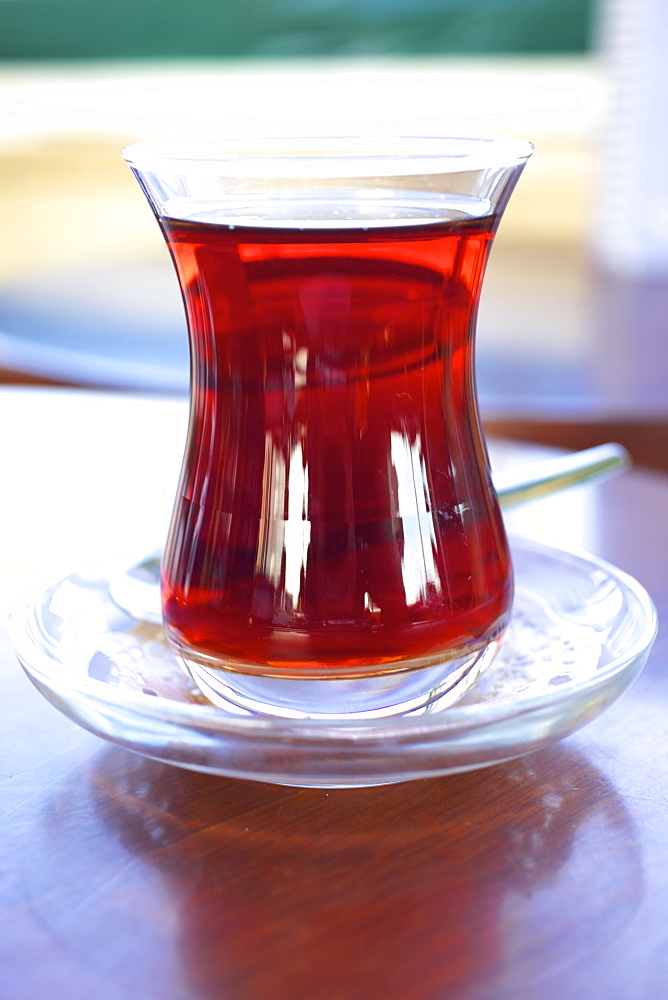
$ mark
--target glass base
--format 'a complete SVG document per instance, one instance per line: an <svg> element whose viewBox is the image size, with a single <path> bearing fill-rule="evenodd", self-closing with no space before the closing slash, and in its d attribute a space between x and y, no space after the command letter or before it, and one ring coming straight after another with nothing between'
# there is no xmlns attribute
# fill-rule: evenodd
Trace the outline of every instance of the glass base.
<svg viewBox="0 0 668 1000"><path fill-rule="evenodd" d="M249 712L287 719L342 719L379 718L411 714L421 714L446 707L462 696L492 661L500 643L499 638L489 643L447 660L411 666L398 671L361 677L313 678L305 679L244 673L206 664L202 656L175 646L177 656L188 670L202 692L214 703L229 710L242 709Z"/></svg>

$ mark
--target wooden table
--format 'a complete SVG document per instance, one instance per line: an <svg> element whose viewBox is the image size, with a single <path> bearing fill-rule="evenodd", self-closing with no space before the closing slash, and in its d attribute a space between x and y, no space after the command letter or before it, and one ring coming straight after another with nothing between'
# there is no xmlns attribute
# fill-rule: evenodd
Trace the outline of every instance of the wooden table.
<svg viewBox="0 0 668 1000"><path fill-rule="evenodd" d="M0 642L2 756L0 766L0 998L28 1000L49 996L80 1000L456 1000L590 1000L661 1000L668 997L668 721L667 644L662 631L640 679L614 706L578 734L521 760L466 774L379 788L348 790L298 790L191 773L135 756L76 727L42 699L22 674L4 633ZM182 403L49 390L13 390L0 392L0 463L3 470L0 603L5 611L33 576L94 560L132 558L161 538L174 490L186 415ZM615 481L536 503L508 518L527 534L557 544L583 546L633 574L648 588L662 617L668 616L668 477L638 469ZM501 448L498 461L531 459L529 448Z"/></svg>

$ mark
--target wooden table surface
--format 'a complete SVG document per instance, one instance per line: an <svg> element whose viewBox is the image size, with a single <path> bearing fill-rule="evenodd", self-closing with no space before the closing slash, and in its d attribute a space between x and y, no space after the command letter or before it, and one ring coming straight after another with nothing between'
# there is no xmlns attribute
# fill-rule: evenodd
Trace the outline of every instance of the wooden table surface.
<svg viewBox="0 0 668 1000"><path fill-rule="evenodd" d="M347 790L300 790L191 773L135 756L76 727L45 701L23 675L3 629L0 648L2 754L0 760L0 997L4 1000L62 997L75 1000L301 1000L580 1000L664 1000L668 995L668 650L662 630L641 678L609 711L563 742L516 761L465 774L378 788ZM174 491L186 415L182 403L52 390L0 391L0 464L3 469L0 604L5 613L31 578L79 565L135 558L162 538ZM636 576L651 593L662 619L668 617L668 476L636 469L615 481L535 503L509 516L512 528L556 545L584 547ZM496 449L497 462L530 460L534 454L526 446Z"/></svg>

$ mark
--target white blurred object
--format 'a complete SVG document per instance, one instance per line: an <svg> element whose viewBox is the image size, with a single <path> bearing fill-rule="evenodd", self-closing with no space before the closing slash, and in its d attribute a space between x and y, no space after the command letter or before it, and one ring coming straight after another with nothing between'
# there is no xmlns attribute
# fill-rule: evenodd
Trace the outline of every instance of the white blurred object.
<svg viewBox="0 0 668 1000"><path fill-rule="evenodd" d="M603 70L609 82L610 105L601 145L600 186L594 193L596 204L596 225L593 236L595 258L606 270L623 277L635 278L668 275L668 125L668 9L665 0L600 0L598 47Z"/></svg>

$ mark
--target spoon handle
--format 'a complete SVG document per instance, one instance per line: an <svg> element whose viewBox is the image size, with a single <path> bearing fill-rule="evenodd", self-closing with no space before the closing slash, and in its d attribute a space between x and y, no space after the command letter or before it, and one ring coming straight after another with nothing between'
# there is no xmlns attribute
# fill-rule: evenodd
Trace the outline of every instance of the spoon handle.
<svg viewBox="0 0 668 1000"><path fill-rule="evenodd" d="M527 501L533 500L573 486L596 480L607 479L629 468L632 463L629 454L620 444L608 443L599 446L553 458L527 466L524 477L515 469L506 474L494 475L494 482L501 507L505 509Z"/></svg>

